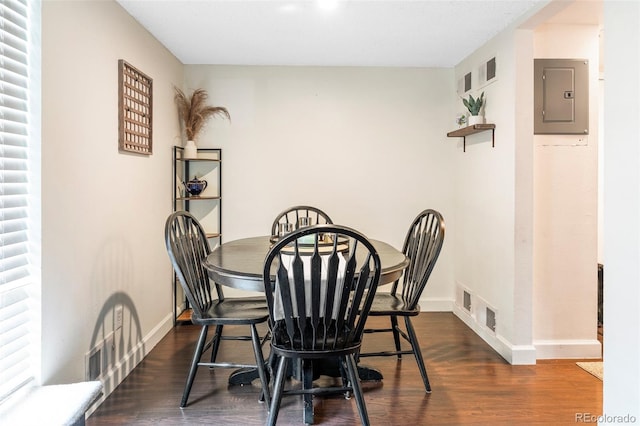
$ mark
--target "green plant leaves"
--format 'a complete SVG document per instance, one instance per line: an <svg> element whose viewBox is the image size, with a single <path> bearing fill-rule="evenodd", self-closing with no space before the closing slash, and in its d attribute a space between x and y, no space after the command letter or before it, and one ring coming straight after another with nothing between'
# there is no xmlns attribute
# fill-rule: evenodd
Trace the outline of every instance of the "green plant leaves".
<svg viewBox="0 0 640 426"><path fill-rule="evenodd" d="M482 92L479 98L475 98L470 94L468 99L462 99L464 106L467 108L471 115L475 116L479 114L481 108L482 108L484 101L484 92Z"/></svg>

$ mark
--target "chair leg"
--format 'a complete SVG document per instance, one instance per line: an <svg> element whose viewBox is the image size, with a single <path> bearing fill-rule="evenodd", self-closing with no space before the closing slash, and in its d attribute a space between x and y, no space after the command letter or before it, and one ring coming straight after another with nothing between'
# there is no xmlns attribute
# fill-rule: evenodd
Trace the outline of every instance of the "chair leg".
<svg viewBox="0 0 640 426"><path fill-rule="evenodd" d="M417 336L411 322L410 317L405 317L405 323L414 355L424 383L426 392L431 394L431 388L428 377Z"/></svg>
<svg viewBox="0 0 640 426"><path fill-rule="evenodd" d="M310 360L302 359L302 389L305 390L312 389L313 385L313 377L314 373L313 368L313 362ZM303 414L303 420L306 425L310 425L314 423L313 399L313 395L310 393L303 393L303 405L304 409Z"/></svg>
<svg viewBox="0 0 640 426"><path fill-rule="evenodd" d="M364 399L360 381L358 374L358 370L353 355L350 354L345 357L349 378L355 399L362 425L365 426L369 426L369 420L367 411Z"/></svg>
<svg viewBox="0 0 640 426"><path fill-rule="evenodd" d="M260 339L255 324L251 324L251 334L256 364L258 372L262 387L262 394L260 399L265 401L268 407L270 403L270 394L268 384L268 380L265 369L265 362L262 350Z"/></svg>
<svg viewBox="0 0 640 426"><path fill-rule="evenodd" d="M395 346L397 354L397 358L400 359L402 358L402 354L398 352L402 351L401 350L400 335L398 331L398 323L397 316L391 316L390 318L391 322L391 326L393 334Z"/></svg>
<svg viewBox="0 0 640 426"><path fill-rule="evenodd" d="M340 360L339 365L339 369L341 377L342 385L344 388L348 388L349 384L349 377L346 364L343 360ZM345 389L344 396L346 400L350 399L350 397L351 391L347 389L346 391ZM357 361L356 359L356 363L357 365Z"/></svg>
<svg viewBox="0 0 640 426"><path fill-rule="evenodd" d="M284 357L279 357L277 372L273 386L273 394L271 399L271 403L268 415L267 422L267 426L275 426L284 390L285 376L285 372L287 369L288 359Z"/></svg>
<svg viewBox="0 0 640 426"><path fill-rule="evenodd" d="M273 351L270 351L269 356L266 361L267 371L270 378L275 378L275 376L277 372L277 367L279 358L276 357Z"/></svg>
<svg viewBox="0 0 640 426"><path fill-rule="evenodd" d="M216 326L216 328L214 336L212 340L211 363L214 363L217 357L217 354L220 346L220 342L222 338L223 326L224 325L220 324Z"/></svg>
<svg viewBox="0 0 640 426"><path fill-rule="evenodd" d="M201 332L196 346L191 364L190 369L180 405L181 409L186 406L187 402L197 370L200 359L202 355L203 349L205 345L208 331L208 326L202 326Z"/></svg>

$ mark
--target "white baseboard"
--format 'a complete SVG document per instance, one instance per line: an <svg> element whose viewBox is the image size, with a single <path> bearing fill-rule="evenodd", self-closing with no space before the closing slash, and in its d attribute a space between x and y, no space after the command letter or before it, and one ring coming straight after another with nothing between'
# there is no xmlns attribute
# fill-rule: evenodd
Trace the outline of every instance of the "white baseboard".
<svg viewBox="0 0 640 426"><path fill-rule="evenodd" d="M573 340L535 340L533 343L536 349L537 359L598 359L602 357L602 347L600 342L596 339L591 340L585 339L577 339Z"/></svg>
<svg viewBox="0 0 640 426"><path fill-rule="evenodd" d="M426 312L452 312L494 349L507 361L513 365L530 365L536 363L536 348L532 345L513 345L501 336L496 334L479 324L473 316L456 304L454 299L438 298L425 298L420 300L421 311Z"/></svg>
<svg viewBox="0 0 640 426"><path fill-rule="evenodd" d="M456 304L453 304L453 313L459 318L480 337L508 362L513 365L530 365L536 363L536 348L532 345L515 345L505 339L501 336L480 325L476 322L475 318Z"/></svg>
<svg viewBox="0 0 640 426"><path fill-rule="evenodd" d="M503 337L489 330L477 322L475 317L453 302L451 311L512 365L528 365L535 364L537 359L597 359L602 357L602 349L601 344L597 339L591 340L578 339L574 340L542 340L534 341L532 345L514 345ZM429 307L429 303L425 303L425 307Z"/></svg>
<svg viewBox="0 0 640 426"><path fill-rule="evenodd" d="M99 378L103 385L103 394L97 401L87 412L87 416L94 412L100 405L110 394L131 372L173 327L173 313L169 313L163 320L129 350L122 359L116 361L110 369L102 374Z"/></svg>
<svg viewBox="0 0 640 426"><path fill-rule="evenodd" d="M452 312L454 304L454 300L447 298L421 298L419 302L421 312Z"/></svg>

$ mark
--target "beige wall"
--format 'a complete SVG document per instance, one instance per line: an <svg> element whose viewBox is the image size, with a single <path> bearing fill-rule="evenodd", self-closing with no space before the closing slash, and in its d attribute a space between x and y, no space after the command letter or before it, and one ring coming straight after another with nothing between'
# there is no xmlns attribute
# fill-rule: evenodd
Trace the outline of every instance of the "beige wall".
<svg viewBox="0 0 640 426"><path fill-rule="evenodd" d="M455 124L450 94L453 87L452 70L445 69L204 66L186 65L186 89L202 87L208 90L213 104L228 107L232 121L214 120L208 125L199 145L223 148L223 237L225 241L268 233L275 215L290 205L308 204L318 206L327 212L335 222L356 228L370 237L388 242L400 249L411 220L426 207L441 210L448 225L444 247L421 306L429 310L450 310L452 301L452 252L455 227L452 200L453 185L451 159L456 150L456 143L445 135Z"/></svg>
<svg viewBox="0 0 640 426"><path fill-rule="evenodd" d="M493 56L497 58L497 81L481 88L474 78L474 96L484 91L487 99L486 116L488 122L496 123L495 148L491 148L489 132L467 139L467 152L456 155L456 213L455 272L456 298L455 312L511 363L532 363L541 358L598 357L601 349L597 339L597 258L597 126L598 30L597 26L555 27L535 25L537 32L525 28L505 31L476 51L456 67L456 81L469 71L476 75L480 64ZM588 144L583 147L552 145L566 142L567 136L533 136L533 57L586 57L591 59L591 131ZM487 306L496 312L497 326L495 333L486 327L484 311ZM471 293L472 309L469 313L461 307L463 291Z"/></svg>
<svg viewBox="0 0 640 426"><path fill-rule="evenodd" d="M110 392L172 326L170 267L163 240L164 221L171 210L171 146L180 133L173 98L173 85L181 85L183 78L183 65L113 1L44 1L42 7L42 302L42 381L46 384L85 380L84 355L113 331L113 313L117 304L124 307L124 327L113 335L120 364L112 365L105 379L105 391ZM153 78L154 152L150 157L118 153L118 59L124 59Z"/></svg>
<svg viewBox="0 0 640 426"><path fill-rule="evenodd" d="M534 284L534 340L538 358L600 357L601 346L597 339L597 219L598 137L598 101L599 29L597 25L574 25L546 24L535 30L534 53L536 58L586 58L589 62L589 135L536 135L534 139L534 201L535 205Z"/></svg>
<svg viewBox="0 0 640 426"><path fill-rule="evenodd" d="M530 259L521 259L521 250L526 251L532 242L526 235L516 241L516 233L529 233L526 222L515 214L528 215L530 206L521 204L530 194L527 175L520 176L531 157L525 153L517 153L516 147L526 146L526 140L522 140L520 127L516 126L527 113L516 101L522 89L521 81L527 79L527 73L522 73L523 54L526 60L528 37L512 29L504 32L483 46L455 67L456 81L470 71L473 77L471 94L477 96L484 91L486 100L485 117L487 122L496 124L495 135L495 147L492 147L491 132L484 132L467 138L466 153L459 146L454 159L455 181L455 214L457 227L455 245L455 287L456 301L454 312L510 362L517 364L535 362L530 337L530 297L527 275L519 276L520 268L527 270ZM497 78L484 86L477 78L480 65L493 57L497 58ZM486 325L486 307L496 312L496 331L491 331ZM471 295L471 312L464 310L462 293L466 291ZM457 99L459 111L465 111L461 101Z"/></svg>

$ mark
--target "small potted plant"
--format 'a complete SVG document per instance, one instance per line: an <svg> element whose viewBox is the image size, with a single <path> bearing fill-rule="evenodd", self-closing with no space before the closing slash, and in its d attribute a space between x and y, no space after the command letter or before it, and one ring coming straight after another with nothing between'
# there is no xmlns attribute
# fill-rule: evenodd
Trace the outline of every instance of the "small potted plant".
<svg viewBox="0 0 640 426"><path fill-rule="evenodd" d="M484 92L482 92L480 96L475 98L470 94L468 99L462 99L464 105L468 110L470 115L468 119L468 125L481 124L484 122L484 116L479 115L484 103Z"/></svg>
<svg viewBox="0 0 640 426"><path fill-rule="evenodd" d="M203 89L195 89L190 97L186 95L179 88L175 87L175 101L177 105L179 116L183 125L187 140L184 146L183 158L197 158L197 151L196 138L209 119L219 115L230 119L230 114L226 108L218 106L210 106L206 104L208 97L207 92Z"/></svg>

